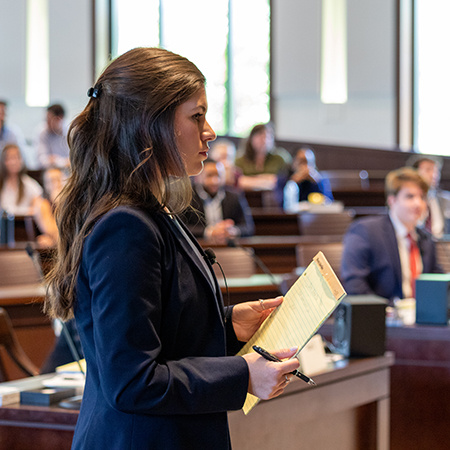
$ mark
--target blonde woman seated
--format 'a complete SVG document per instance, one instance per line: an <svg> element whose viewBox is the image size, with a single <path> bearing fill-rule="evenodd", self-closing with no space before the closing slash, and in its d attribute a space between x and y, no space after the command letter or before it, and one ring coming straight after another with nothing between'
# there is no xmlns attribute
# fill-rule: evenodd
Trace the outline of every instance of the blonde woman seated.
<svg viewBox="0 0 450 450"><path fill-rule="evenodd" d="M54 245L57 237L56 225L51 212L48 201L43 198L43 188L38 182L26 174L26 168L19 147L15 144L7 144L1 152L0 161L0 208L15 216L33 216L39 229L42 234L38 239L38 243L42 245Z"/></svg>

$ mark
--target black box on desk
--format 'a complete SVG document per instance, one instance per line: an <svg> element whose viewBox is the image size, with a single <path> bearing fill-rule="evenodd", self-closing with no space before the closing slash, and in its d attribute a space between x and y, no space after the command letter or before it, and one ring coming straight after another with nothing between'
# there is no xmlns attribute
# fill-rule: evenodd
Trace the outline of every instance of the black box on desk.
<svg viewBox="0 0 450 450"><path fill-rule="evenodd" d="M334 312L334 323L332 341L336 351L342 354L346 357L355 356L367 357L372 356L379 356L385 354L385 338L386 334L385 311L387 300L381 297L374 295L368 295L354 296L348 295L341 303Z"/></svg>
<svg viewBox="0 0 450 450"><path fill-rule="evenodd" d="M76 392L76 388L42 388L26 391L22 391L20 394L20 403L23 404L31 405L48 406L63 399L74 396Z"/></svg>
<svg viewBox="0 0 450 450"><path fill-rule="evenodd" d="M450 274L421 274L416 281L416 324L448 325L449 313Z"/></svg>

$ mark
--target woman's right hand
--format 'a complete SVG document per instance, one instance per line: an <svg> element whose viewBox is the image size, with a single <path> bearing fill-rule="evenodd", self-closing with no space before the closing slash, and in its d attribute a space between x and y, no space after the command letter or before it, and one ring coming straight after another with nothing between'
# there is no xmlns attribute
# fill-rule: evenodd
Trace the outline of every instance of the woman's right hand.
<svg viewBox="0 0 450 450"><path fill-rule="evenodd" d="M276 397L282 393L293 375L290 373L299 367L299 361L295 358L279 362L275 362L269 361L256 353L252 352L243 356L248 365L249 371L249 381L248 392L264 400L270 399ZM274 351L273 354L282 360L293 356L297 350L297 348Z"/></svg>

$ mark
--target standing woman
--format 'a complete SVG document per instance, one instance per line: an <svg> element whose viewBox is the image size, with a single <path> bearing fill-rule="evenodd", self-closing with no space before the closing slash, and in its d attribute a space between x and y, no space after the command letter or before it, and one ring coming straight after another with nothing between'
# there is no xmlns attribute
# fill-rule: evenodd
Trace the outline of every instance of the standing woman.
<svg viewBox="0 0 450 450"><path fill-rule="evenodd" d="M161 49L139 48L125 53L111 63L88 93L91 98L85 109L71 124L69 138L72 173L60 197L56 214L60 234L58 259L49 279L49 293L45 309L52 315L66 319L75 316L87 364L87 376L82 405L73 442L73 449L115 448L120 449L230 449L226 411L241 408L248 391L266 400L281 394L298 363L295 359L277 363L268 362L253 352L243 357L233 355L253 334L272 310L282 302L280 298L223 308L220 290L208 260L198 243L175 216L189 205L191 193L188 176L200 173L208 151L208 143L216 137L205 117L207 106L203 74L185 58ZM293 356L293 350L275 352L281 359Z"/></svg>

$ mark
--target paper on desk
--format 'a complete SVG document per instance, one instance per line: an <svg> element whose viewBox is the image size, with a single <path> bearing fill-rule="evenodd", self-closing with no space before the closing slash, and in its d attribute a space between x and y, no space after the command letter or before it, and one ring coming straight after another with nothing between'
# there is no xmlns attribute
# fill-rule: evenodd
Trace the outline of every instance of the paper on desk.
<svg viewBox="0 0 450 450"><path fill-rule="evenodd" d="M243 355L253 351L252 346L257 345L271 351L286 348L298 347L297 355L339 304L346 294L340 282L322 252L319 252L284 297L283 303L272 313L238 354ZM243 410L247 415L260 399L248 393Z"/></svg>
<svg viewBox="0 0 450 450"><path fill-rule="evenodd" d="M81 373L80 366L83 371L83 373L86 373L87 368L85 359L81 359L81 360L72 362L56 367L56 372L59 373L71 373L69 374L77 373Z"/></svg>

